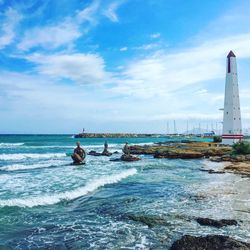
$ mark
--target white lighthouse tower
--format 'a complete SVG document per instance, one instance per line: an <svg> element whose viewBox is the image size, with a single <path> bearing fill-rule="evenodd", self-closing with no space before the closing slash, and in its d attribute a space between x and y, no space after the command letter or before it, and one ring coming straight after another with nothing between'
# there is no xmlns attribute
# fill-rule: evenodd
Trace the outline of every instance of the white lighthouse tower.
<svg viewBox="0 0 250 250"><path fill-rule="evenodd" d="M236 142L240 141L243 137L242 133L241 116L238 84L237 67L235 54L231 50L227 57L227 66L226 77L224 107L223 128L222 143L231 145Z"/></svg>

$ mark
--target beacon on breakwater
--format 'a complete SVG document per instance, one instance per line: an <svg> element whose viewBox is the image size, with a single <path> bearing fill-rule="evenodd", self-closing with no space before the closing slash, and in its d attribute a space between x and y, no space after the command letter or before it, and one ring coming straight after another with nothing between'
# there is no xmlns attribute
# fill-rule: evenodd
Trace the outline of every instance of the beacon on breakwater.
<svg viewBox="0 0 250 250"><path fill-rule="evenodd" d="M227 57L226 83L225 86L224 109L223 124L223 128L222 143L225 144L231 145L243 139L242 130L241 116L240 105L239 95L238 82L237 69L236 58L235 54L231 51L230 51Z"/></svg>

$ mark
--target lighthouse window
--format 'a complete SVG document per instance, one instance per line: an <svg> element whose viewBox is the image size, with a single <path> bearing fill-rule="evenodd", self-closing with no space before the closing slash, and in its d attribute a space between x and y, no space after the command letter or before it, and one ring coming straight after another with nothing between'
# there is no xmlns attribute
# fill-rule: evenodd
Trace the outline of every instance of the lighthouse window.
<svg viewBox="0 0 250 250"><path fill-rule="evenodd" d="M228 115L228 112L227 113Z"/></svg>
<svg viewBox="0 0 250 250"><path fill-rule="evenodd" d="M233 119L236 120L236 118Z"/></svg>

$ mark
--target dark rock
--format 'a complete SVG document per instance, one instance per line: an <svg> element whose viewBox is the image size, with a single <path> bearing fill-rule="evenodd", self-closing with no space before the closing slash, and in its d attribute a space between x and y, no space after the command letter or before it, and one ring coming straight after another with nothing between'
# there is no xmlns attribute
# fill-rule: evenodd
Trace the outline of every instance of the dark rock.
<svg viewBox="0 0 250 250"><path fill-rule="evenodd" d="M202 171L207 172L210 174L223 174L226 172L222 170L215 171L217 170L209 169L202 169L202 168L198 170Z"/></svg>
<svg viewBox="0 0 250 250"><path fill-rule="evenodd" d="M153 215L146 215L142 214L144 215L128 215L128 218L136 222L140 222L146 225L150 228L151 228L158 225L165 225L165 226L169 224L162 217Z"/></svg>
<svg viewBox="0 0 250 250"><path fill-rule="evenodd" d="M195 236L185 235L180 239L174 242L170 249L171 250L249 250L250 248L250 244L233 239L227 236L219 235L215 235L201 236L197 237Z"/></svg>
<svg viewBox="0 0 250 250"><path fill-rule="evenodd" d="M225 226L236 225L237 225L237 221L235 220L230 219L226 219L216 220L208 218L197 218L196 220L200 225L204 225L209 226L220 228Z"/></svg>
<svg viewBox="0 0 250 250"><path fill-rule="evenodd" d="M88 155L97 156L110 156L113 154L109 152L107 152L99 153L93 150L89 152Z"/></svg>
<svg viewBox="0 0 250 250"><path fill-rule="evenodd" d="M115 162L120 162L122 160L119 158L113 158L115 159L110 159L110 161Z"/></svg>
<svg viewBox="0 0 250 250"><path fill-rule="evenodd" d="M120 152L117 151L113 152L113 154L120 154L118 153Z"/></svg>
<svg viewBox="0 0 250 250"><path fill-rule="evenodd" d="M102 156L102 154L92 150L92 151L89 152L88 155L97 156Z"/></svg>
<svg viewBox="0 0 250 250"><path fill-rule="evenodd" d="M140 158L132 155L123 154L120 159L122 160L120 161L126 161L129 162L142 160Z"/></svg>
<svg viewBox="0 0 250 250"><path fill-rule="evenodd" d="M104 152L100 155L105 156L111 156L113 154L111 152L107 151L105 152Z"/></svg>

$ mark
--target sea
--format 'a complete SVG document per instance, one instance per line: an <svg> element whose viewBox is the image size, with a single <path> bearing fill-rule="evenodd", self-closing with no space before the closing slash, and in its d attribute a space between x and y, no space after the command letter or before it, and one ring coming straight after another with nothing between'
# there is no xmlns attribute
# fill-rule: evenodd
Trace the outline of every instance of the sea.
<svg viewBox="0 0 250 250"><path fill-rule="evenodd" d="M148 155L141 155L141 161L133 162L121 162L109 161L121 157L123 146L126 140L131 144L150 144L170 140L166 138L117 138L107 139L110 152L119 151L110 157L102 156L97 157L88 155L86 159L86 165L77 166L71 165L72 161L70 156L74 149L76 140L80 140L81 144L88 152L92 150L102 152L105 139L75 139L70 135L0 135L0 249L169 249L174 241L187 234L196 236L212 234L227 235L238 240L250 242L250 179L239 175L229 173L223 174L210 174L200 169L219 169L223 167L222 163L214 163L204 159L191 160L173 159L156 159ZM199 225L196 221L197 217L217 219L234 219L238 220L238 225L219 228ZM154 221L152 226L146 222L150 219Z"/></svg>

